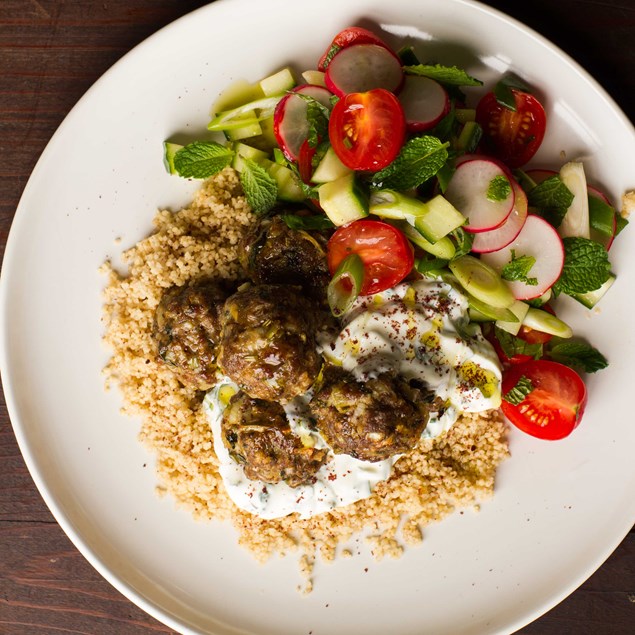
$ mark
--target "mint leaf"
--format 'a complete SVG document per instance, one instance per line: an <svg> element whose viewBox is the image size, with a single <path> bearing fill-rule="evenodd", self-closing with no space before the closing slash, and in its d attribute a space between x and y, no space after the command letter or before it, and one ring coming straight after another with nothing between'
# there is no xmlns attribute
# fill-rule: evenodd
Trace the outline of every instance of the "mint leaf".
<svg viewBox="0 0 635 635"><path fill-rule="evenodd" d="M608 362L604 356L595 348L585 343L568 341L564 342L560 342L551 346L548 353L549 357L553 360L584 372L593 373L605 368L608 366Z"/></svg>
<svg viewBox="0 0 635 635"><path fill-rule="evenodd" d="M263 214L270 210L276 202L278 190L277 183L274 178L270 176L266 170L251 159L245 159L243 171L240 174L240 179L247 201L256 214Z"/></svg>
<svg viewBox="0 0 635 635"><path fill-rule="evenodd" d="M303 99L306 103L307 107L306 116L309 127L307 137L307 143L311 148L315 148L322 139L328 139L328 124L330 116L330 110L312 96L297 92L293 94Z"/></svg>
<svg viewBox="0 0 635 635"><path fill-rule="evenodd" d="M448 158L447 143L442 143L438 138L430 136L423 136L410 139L402 148L396 159L385 168L372 175L371 182L373 186L383 188L399 190L407 190L418 186L434 176L443 166Z"/></svg>
<svg viewBox="0 0 635 635"><path fill-rule="evenodd" d="M528 202L530 206L537 208L541 216L542 216L555 227L559 226L573 200L573 194L562 181L558 175L554 175L536 186L528 192Z"/></svg>
<svg viewBox="0 0 635 635"><path fill-rule="evenodd" d="M536 262L535 257L527 255L516 257L515 250L511 249L511 261L504 266L501 271L501 276L504 280L511 281L519 281L534 286L538 284L537 278L533 277L527 277L530 271Z"/></svg>
<svg viewBox="0 0 635 635"><path fill-rule="evenodd" d="M526 355L535 359L541 358L543 354L543 345L538 343L531 344L495 326L495 335L505 355L510 359L516 355Z"/></svg>
<svg viewBox="0 0 635 635"><path fill-rule="evenodd" d="M469 75L466 71L455 66L444 66L439 64L433 65L418 64L418 65L403 66L403 69L406 74L424 76L435 80L442 84L452 86L482 86L483 82Z"/></svg>
<svg viewBox="0 0 635 635"><path fill-rule="evenodd" d="M174 167L177 173L181 176L187 178L205 179L221 171L226 167L230 165L234 156L234 151L216 142L193 142L178 150L174 156Z"/></svg>
<svg viewBox="0 0 635 635"><path fill-rule="evenodd" d="M488 200L495 201L504 201L511 193L512 189L509 181L504 175L498 175L491 180L488 186L487 194L486 195Z"/></svg>
<svg viewBox="0 0 635 635"><path fill-rule="evenodd" d="M518 380L515 386L502 396L504 400L514 405L518 405L535 389L530 379L523 374Z"/></svg>
<svg viewBox="0 0 635 635"><path fill-rule="evenodd" d="M597 289L610 277L610 264L607 253L603 246L589 239L578 237L567 237L562 240L565 250L564 266L561 275L552 288L557 293L573 294L586 293Z"/></svg>
<svg viewBox="0 0 635 635"><path fill-rule="evenodd" d="M303 216L292 214L282 214L281 217L289 228L293 229L313 231L323 231L331 229L335 227L332 221L325 215L311 215Z"/></svg>
<svg viewBox="0 0 635 635"><path fill-rule="evenodd" d="M450 238L454 243L456 251L452 259L454 260L462 256L467 254L471 251L474 238L474 234L466 232L461 226L450 233Z"/></svg>
<svg viewBox="0 0 635 635"><path fill-rule="evenodd" d="M516 105L514 95L511 89L515 89L524 92L531 92L527 84L513 73L504 76L495 86L493 90L494 95L498 103L511 110L516 112Z"/></svg>

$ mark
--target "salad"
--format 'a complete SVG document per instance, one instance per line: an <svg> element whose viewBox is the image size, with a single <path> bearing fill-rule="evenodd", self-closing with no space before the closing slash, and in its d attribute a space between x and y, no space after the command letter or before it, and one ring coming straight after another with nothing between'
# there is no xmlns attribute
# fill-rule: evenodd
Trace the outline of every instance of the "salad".
<svg viewBox="0 0 635 635"><path fill-rule="evenodd" d="M517 75L506 75L473 105L462 89L483 86L481 81L460 68L422 62L410 45L395 51L373 32L351 26L337 34L314 68L302 73L300 81L289 67L253 84L243 83L230 87L217 101L208 129L225 139L197 141L184 146L166 141L165 158L169 172L188 178L207 178L231 165L238 172L248 202L256 214L267 216L283 204L288 227L328 232L329 304L334 317L344 315L358 297L380 293L406 280L421 278L446 282L468 299L470 322L478 323L503 364L502 411L512 423L525 432L547 440L567 437L580 422L588 398L582 374L599 371L608 364L602 353L574 336L571 328L556 315L559 295L568 295L580 303L581 310L593 309L615 281L609 258L610 245L628 223L603 193L587 181L582 161L572 161L546 169L526 168L548 133L548 117L540 101Z"/></svg>

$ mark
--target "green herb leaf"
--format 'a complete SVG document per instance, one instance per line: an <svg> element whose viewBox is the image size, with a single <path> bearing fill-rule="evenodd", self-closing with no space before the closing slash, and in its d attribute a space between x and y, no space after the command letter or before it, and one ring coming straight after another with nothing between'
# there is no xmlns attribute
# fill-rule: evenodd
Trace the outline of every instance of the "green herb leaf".
<svg viewBox="0 0 635 635"><path fill-rule="evenodd" d="M573 294L586 293L597 289L608 280L610 273L610 264L607 253L603 246L589 239L578 237L565 237L563 241L565 252L564 266L560 277L553 286L553 290L557 293Z"/></svg>
<svg viewBox="0 0 635 635"><path fill-rule="evenodd" d="M538 284L537 278L533 277L527 277L530 271L536 262L535 257L527 255L516 257L515 250L511 249L511 260L501 269L501 276L504 280L511 281L519 281L534 286Z"/></svg>
<svg viewBox="0 0 635 635"><path fill-rule="evenodd" d="M530 379L523 374L519 379L515 386L502 396L504 400L514 405L518 405L535 389Z"/></svg>
<svg viewBox="0 0 635 635"><path fill-rule="evenodd" d="M549 357L553 360L584 372L593 373L605 368L608 366L608 361L598 350L587 344L582 342L562 341L551 346L548 353Z"/></svg>
<svg viewBox="0 0 635 635"><path fill-rule="evenodd" d="M559 226L573 200L573 194L562 181L558 175L554 175L536 186L528 192L528 202L530 206L537 208L541 216L542 216L555 227Z"/></svg>
<svg viewBox="0 0 635 635"><path fill-rule="evenodd" d="M488 186L487 194L486 195L488 200L495 201L504 201L511 194L512 188L508 179L503 175L498 175L491 180Z"/></svg>
<svg viewBox="0 0 635 635"><path fill-rule="evenodd" d="M234 156L234 151L216 142L193 142L178 150L174 156L174 167L177 173L181 176L187 178L205 179L221 171L226 167L230 165Z"/></svg>
<svg viewBox="0 0 635 635"><path fill-rule="evenodd" d="M430 136L422 136L413 138L406 142L397 158L385 168L374 174L371 178L372 185L376 187L400 190L407 190L420 185L437 174L448 158L447 143L442 143L438 138Z"/></svg>
<svg viewBox="0 0 635 635"><path fill-rule="evenodd" d="M424 76L435 80L442 84L450 86L482 86L483 82L469 75L466 71L455 66L444 66L439 64L433 65L418 64L418 65L403 66L403 69L406 74Z"/></svg>
<svg viewBox="0 0 635 635"><path fill-rule="evenodd" d="M277 183L274 178L270 176L266 170L251 159L245 159L243 171L240 174L240 179L247 201L256 214L264 214L272 208L276 202L278 190Z"/></svg>
<svg viewBox="0 0 635 635"><path fill-rule="evenodd" d="M282 214L281 217L289 228L294 229L312 231L323 231L331 229L335 227L332 221L325 215L309 215L303 216L292 214Z"/></svg>
<svg viewBox="0 0 635 635"><path fill-rule="evenodd" d="M474 234L467 232L461 227L451 231L450 238L454 242L456 250L452 259L454 260L462 256L470 253L474 239Z"/></svg>
<svg viewBox="0 0 635 635"><path fill-rule="evenodd" d="M511 73L504 76L495 86L493 91L498 103L511 110L516 111L515 99L512 90L513 89L525 92L531 92L527 84L515 74Z"/></svg>
<svg viewBox="0 0 635 635"><path fill-rule="evenodd" d="M312 148L317 147L321 140L328 138L328 124L330 116L330 110L317 100L309 95L297 92L294 94L301 98L306 102L307 106L306 118L309 126L308 130L307 141L308 145Z"/></svg>
<svg viewBox="0 0 635 635"><path fill-rule="evenodd" d="M536 359L542 358L543 352L543 345L538 343L531 344L495 326L495 334L497 339L500 344L503 351L508 358L511 358L515 355L526 355Z"/></svg>

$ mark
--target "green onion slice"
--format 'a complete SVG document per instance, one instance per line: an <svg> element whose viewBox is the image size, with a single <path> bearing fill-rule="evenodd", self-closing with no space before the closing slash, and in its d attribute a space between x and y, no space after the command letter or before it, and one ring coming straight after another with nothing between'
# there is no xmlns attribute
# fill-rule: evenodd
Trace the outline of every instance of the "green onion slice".
<svg viewBox="0 0 635 635"><path fill-rule="evenodd" d="M341 262L328 286L327 295L332 314L336 317L340 317L348 310L359 295L364 279L365 272L363 263L360 257L356 254L350 254Z"/></svg>

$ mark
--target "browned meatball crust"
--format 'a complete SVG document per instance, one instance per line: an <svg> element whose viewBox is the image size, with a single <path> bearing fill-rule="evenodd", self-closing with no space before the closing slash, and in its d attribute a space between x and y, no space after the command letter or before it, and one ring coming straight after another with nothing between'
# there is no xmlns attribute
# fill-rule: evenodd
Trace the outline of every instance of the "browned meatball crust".
<svg viewBox="0 0 635 635"><path fill-rule="evenodd" d="M297 287L285 285L255 285L242 288L226 300L223 317L223 328L218 363L223 372L252 397L273 401L287 401L307 391L313 384L321 368L322 360L316 349L315 335L318 311L313 302L299 295Z"/></svg>
<svg viewBox="0 0 635 635"><path fill-rule="evenodd" d="M206 280L186 286L169 288L164 294L155 312L153 331L153 336L157 346L158 357L174 371L183 383L201 390L209 389L215 382L217 351L221 333L221 319L224 302L228 295L226 288L218 281Z"/></svg>
<svg viewBox="0 0 635 635"><path fill-rule="evenodd" d="M407 451L414 447L427 424L428 407L417 389L412 388L404 381L387 374L359 383L352 374L336 367L329 367L324 374L324 381L309 405L317 423L317 428L336 454L347 454L361 460L376 462Z"/></svg>
<svg viewBox="0 0 635 635"><path fill-rule="evenodd" d="M316 473L327 459L328 450L304 446L300 438L291 431L284 409L280 404L252 398L242 391L233 396L223 414L221 425L223 442L234 459L243 466L244 473L248 478L274 484L284 480L291 488L314 482Z"/></svg>
<svg viewBox="0 0 635 635"><path fill-rule="evenodd" d="M244 246L244 264L252 280L257 284L288 284L300 286L307 295L318 300L324 300L330 279L326 255L326 237L318 232L309 232L302 230L289 228L282 218L278 216L269 219L265 219L247 236Z"/></svg>

